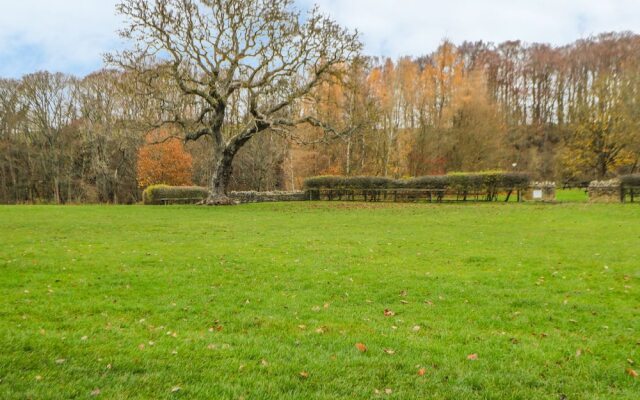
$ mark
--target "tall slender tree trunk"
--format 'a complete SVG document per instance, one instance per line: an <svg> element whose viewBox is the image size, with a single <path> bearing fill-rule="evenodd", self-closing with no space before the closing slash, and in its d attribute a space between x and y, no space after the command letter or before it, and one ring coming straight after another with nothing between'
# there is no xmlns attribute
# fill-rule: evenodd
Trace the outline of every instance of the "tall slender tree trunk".
<svg viewBox="0 0 640 400"><path fill-rule="evenodd" d="M349 137L347 142L346 161L346 175L349 176L351 175L351 137Z"/></svg>

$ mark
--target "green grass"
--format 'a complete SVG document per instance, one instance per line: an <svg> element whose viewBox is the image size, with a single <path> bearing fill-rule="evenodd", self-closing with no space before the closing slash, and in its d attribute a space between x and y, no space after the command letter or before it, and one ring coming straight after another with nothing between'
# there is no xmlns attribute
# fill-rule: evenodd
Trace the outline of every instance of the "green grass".
<svg viewBox="0 0 640 400"><path fill-rule="evenodd" d="M587 192L583 189L575 188L577 189L558 189L556 192L556 198L558 202L588 202L588 196Z"/></svg>
<svg viewBox="0 0 640 400"><path fill-rule="evenodd" d="M87 399L98 388L99 398L118 399L639 399L640 380L626 373L640 362L640 209L637 205L535 204L471 204L455 205L290 203L215 208L195 207L0 207L0 399ZM363 342L369 350L362 354L354 344ZM468 354L478 354L478 360L467 360ZM385 308L396 313L385 317Z"/></svg>

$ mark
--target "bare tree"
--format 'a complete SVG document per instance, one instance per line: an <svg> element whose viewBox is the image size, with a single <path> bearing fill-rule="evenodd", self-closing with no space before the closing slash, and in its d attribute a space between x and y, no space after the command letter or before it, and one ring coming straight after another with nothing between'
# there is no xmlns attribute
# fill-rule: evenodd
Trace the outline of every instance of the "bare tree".
<svg viewBox="0 0 640 400"><path fill-rule="evenodd" d="M156 90L156 84L170 78L188 103L162 102L162 123L178 124L185 132L187 141L210 136L215 147L209 204L230 204L226 193L232 172L233 160L240 148L257 134L267 131L287 131L301 124L309 124L323 128L328 133L338 133L316 118L304 102L318 85L338 71L337 67L351 61L361 50L357 32L349 32L314 8L306 15L295 9L292 0L122 0L116 9L126 18L127 26L120 34L134 45L130 50L106 56L107 62L137 74L145 84L147 94L162 97L164 92ZM231 107L243 111L241 120L230 121L227 114Z"/></svg>

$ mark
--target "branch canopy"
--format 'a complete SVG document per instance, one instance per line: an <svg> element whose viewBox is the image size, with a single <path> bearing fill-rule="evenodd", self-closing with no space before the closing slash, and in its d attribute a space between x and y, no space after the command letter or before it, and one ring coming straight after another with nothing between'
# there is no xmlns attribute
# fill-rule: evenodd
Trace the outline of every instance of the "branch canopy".
<svg viewBox="0 0 640 400"><path fill-rule="evenodd" d="M304 14L295 8L292 0L122 0L116 9L126 19L126 27L119 34L131 44L130 49L106 56L108 63L134 73L141 78L147 94L162 98L160 114L165 122L179 125L188 131L187 138L197 138L210 134L222 145L222 127L230 122L227 110L231 108L242 116L233 121L236 126L239 119L244 128L237 130L236 135L244 135L277 126L280 119L288 114L320 84L337 72L340 66L350 62L360 53L362 47L357 33L346 30L314 8ZM179 99L164 98L167 85L182 95ZM298 117L303 107L297 107Z"/></svg>

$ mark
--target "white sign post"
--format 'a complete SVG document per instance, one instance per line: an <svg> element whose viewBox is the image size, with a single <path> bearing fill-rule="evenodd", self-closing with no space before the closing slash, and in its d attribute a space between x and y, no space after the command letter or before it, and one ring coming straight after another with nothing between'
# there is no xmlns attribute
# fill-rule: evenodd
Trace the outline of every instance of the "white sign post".
<svg viewBox="0 0 640 400"><path fill-rule="evenodd" d="M533 191L533 199L538 200L544 199L543 198L543 191L539 189L537 189Z"/></svg>

